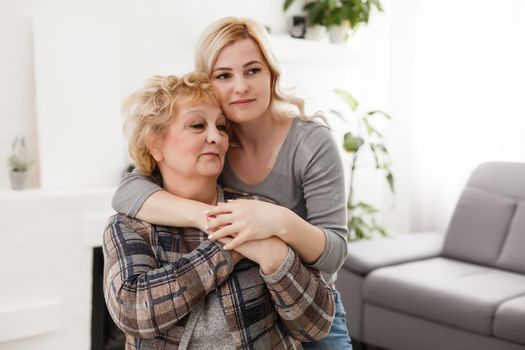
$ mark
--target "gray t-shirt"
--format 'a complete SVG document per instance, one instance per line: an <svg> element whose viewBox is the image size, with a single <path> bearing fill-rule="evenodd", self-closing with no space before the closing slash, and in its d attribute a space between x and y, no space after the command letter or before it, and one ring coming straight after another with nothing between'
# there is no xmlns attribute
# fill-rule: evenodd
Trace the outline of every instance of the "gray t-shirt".
<svg viewBox="0 0 525 350"><path fill-rule="evenodd" d="M319 259L311 266L322 272L326 282L333 282L337 271L342 265L347 255L346 237L348 233L346 225L347 217L343 168L338 149L327 127L314 121L308 122L295 118L288 134L280 150L272 170L262 182L256 185L247 185L235 176L227 161L220 179L221 184L247 193L260 195L274 200L277 204L287 207L309 223L324 231L326 239L326 247ZM153 193L160 190L162 181L159 176L145 177L135 171L124 178L113 198L112 205L116 211L132 217L136 215L145 200Z"/></svg>
<svg viewBox="0 0 525 350"><path fill-rule="evenodd" d="M203 301L193 309L181 340L180 349L197 350L209 350L212 343L214 350L228 350L235 349L235 345L232 337L228 330L227 320L221 305L215 293L209 293ZM266 282L271 283L275 283L283 278L284 275L289 272L295 258L295 254L289 247L287 256L278 269L271 274L265 275L260 271L261 275Z"/></svg>

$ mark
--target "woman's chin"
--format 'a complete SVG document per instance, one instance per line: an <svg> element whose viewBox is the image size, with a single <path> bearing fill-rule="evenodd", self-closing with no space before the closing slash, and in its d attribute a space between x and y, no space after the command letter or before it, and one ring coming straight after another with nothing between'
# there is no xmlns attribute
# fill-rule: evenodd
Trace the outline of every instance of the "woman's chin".
<svg viewBox="0 0 525 350"><path fill-rule="evenodd" d="M203 169L197 173L199 173L199 175L207 177L214 177L218 178L222 171L222 166L220 167L208 167L205 169Z"/></svg>

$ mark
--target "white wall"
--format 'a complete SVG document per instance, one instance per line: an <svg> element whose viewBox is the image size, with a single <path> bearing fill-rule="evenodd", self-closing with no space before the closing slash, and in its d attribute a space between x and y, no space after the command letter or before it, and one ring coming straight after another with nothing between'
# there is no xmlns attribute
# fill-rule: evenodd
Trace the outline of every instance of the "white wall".
<svg viewBox="0 0 525 350"><path fill-rule="evenodd" d="M395 55L392 61L392 95L402 110L400 114L406 119L403 136L410 147L398 158L404 163L410 158L406 179L410 179L409 195L412 229L445 231L460 193L472 170L480 163L487 161L525 161L525 108L522 102L525 88L525 4L519 0L500 0L496 11L491 0L444 0L439 2L431 1L400 0L392 3L393 15L393 29L410 28L404 35L405 43L399 36L393 42Z"/></svg>
<svg viewBox="0 0 525 350"><path fill-rule="evenodd" d="M146 2L138 0L103 1L27 0L16 1L0 0L0 107L0 189L9 189L8 170L5 160L9 155L12 138L18 134L26 134L32 158L38 163L30 171L30 187L39 187L39 174L38 133L36 129L36 117L33 49L32 18L35 13L57 13L65 15L108 18L115 21L118 28L119 44L120 90L123 97L151 74L181 73L192 69L192 58L193 46L201 30L214 19L229 15L252 17L270 27L274 33L282 33L286 31L286 18L281 12L282 0L260 1L252 0L216 1L210 0L182 1L155 0ZM76 132L73 130L57 130L57 132ZM66 160L63 168L67 168Z"/></svg>

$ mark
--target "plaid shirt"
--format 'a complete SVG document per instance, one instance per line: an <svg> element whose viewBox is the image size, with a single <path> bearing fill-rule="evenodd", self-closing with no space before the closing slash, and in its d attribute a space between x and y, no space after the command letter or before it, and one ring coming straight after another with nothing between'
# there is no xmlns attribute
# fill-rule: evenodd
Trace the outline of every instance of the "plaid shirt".
<svg viewBox="0 0 525 350"><path fill-rule="evenodd" d="M258 265L248 260L244 260L234 266L231 255L222 249L221 243L208 240L206 234L194 228L179 228L154 225L118 214L111 217L104 232L103 248L105 261L104 276L104 294L109 311L113 319L126 335L126 349L178 349L191 311L211 292L215 293L224 311L230 334L237 349L302 349L301 342L318 341L328 334L335 311L331 289L323 281L318 271L304 266L294 253L290 264L285 264L287 271L280 271L278 280L269 276L262 276ZM231 193L224 192L231 197Z"/></svg>

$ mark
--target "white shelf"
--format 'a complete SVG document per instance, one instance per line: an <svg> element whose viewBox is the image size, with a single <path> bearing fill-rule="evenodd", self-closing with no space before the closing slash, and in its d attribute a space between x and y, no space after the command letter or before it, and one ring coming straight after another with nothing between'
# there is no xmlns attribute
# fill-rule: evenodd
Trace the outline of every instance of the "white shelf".
<svg viewBox="0 0 525 350"><path fill-rule="evenodd" d="M53 332L60 329L60 322L63 303L59 300L44 300L16 306L0 306L0 323L2 330L0 333L0 343L14 340Z"/></svg>

